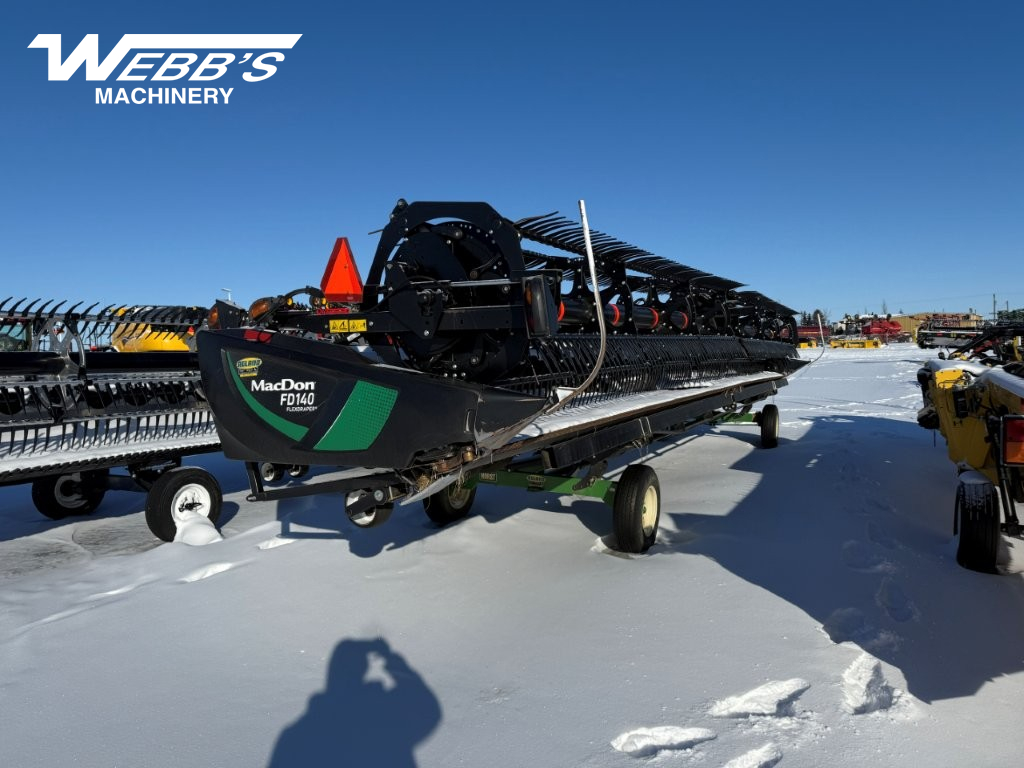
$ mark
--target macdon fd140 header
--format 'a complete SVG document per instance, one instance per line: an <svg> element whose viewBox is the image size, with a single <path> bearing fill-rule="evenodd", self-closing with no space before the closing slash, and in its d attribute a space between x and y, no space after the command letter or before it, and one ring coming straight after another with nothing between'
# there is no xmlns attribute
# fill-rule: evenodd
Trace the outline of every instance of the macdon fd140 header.
<svg viewBox="0 0 1024 768"><path fill-rule="evenodd" d="M781 381L798 367L794 311L736 282L662 258L553 214L511 221L484 203L398 201L383 232L364 285L344 241L339 240L320 289L307 287L255 303L246 314L229 319L230 308L221 302L197 340L204 389L214 414L223 449L228 458L290 466L324 465L366 468L363 506L421 497L511 455L524 433L559 411L563 420L570 414L580 430L614 423L655 403L666 392L697 392L708 383L751 378ZM563 470L588 466L654 436L622 433L589 443L584 455L561 459ZM263 489L250 471L256 498Z"/></svg>

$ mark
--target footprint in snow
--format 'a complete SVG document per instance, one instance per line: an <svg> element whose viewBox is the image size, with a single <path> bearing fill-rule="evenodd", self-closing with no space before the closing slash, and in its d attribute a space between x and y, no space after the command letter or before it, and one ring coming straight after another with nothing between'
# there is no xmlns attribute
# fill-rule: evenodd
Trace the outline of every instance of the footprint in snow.
<svg viewBox="0 0 1024 768"><path fill-rule="evenodd" d="M735 758L727 763L723 768L770 768L780 762L783 756L782 751L773 743L769 743L759 748L749 751Z"/></svg>
<svg viewBox="0 0 1024 768"><path fill-rule="evenodd" d="M876 595L876 601L891 619L897 622L902 623L916 619L919 613L916 605L906 594L900 585L887 576L883 581Z"/></svg>
<svg viewBox="0 0 1024 768"><path fill-rule="evenodd" d="M821 629L836 644L850 642L867 650L897 650L901 641L899 635L887 630L881 630L869 623L859 609L850 607L835 610L823 623Z"/></svg>
<svg viewBox="0 0 1024 768"><path fill-rule="evenodd" d="M868 506L874 511L879 511L888 514L895 512L895 507L887 501L876 498L869 498L866 500Z"/></svg>
<svg viewBox="0 0 1024 768"><path fill-rule="evenodd" d="M190 573L181 579L181 583L193 583L224 572L234 567L234 563L221 562L223 563L215 563L196 570Z"/></svg>
<svg viewBox="0 0 1024 768"><path fill-rule="evenodd" d="M864 503L851 503L853 504L848 504L843 507L845 513L849 515L864 516L871 514L865 507Z"/></svg>
<svg viewBox="0 0 1024 768"><path fill-rule="evenodd" d="M659 726L650 728L638 728L622 734L612 741L611 745L617 750L635 757L646 757L655 755L664 750L688 750L699 744L716 738L715 732L705 728L685 728L673 726Z"/></svg>
<svg viewBox="0 0 1024 768"><path fill-rule="evenodd" d="M892 564L884 560L875 552L873 547L862 541L851 540L844 543L842 547L842 555L844 563L853 570L874 573L890 573L894 570Z"/></svg>
<svg viewBox="0 0 1024 768"><path fill-rule="evenodd" d="M894 549L898 546L898 542L890 535L878 524L873 522L869 522L867 530L869 540L887 549Z"/></svg>
<svg viewBox="0 0 1024 768"><path fill-rule="evenodd" d="M751 716L788 717L793 716L793 706L797 698L810 687L810 683L800 678L793 678L788 680L770 682L742 694L725 698L714 703L710 709L710 714L714 717L741 718Z"/></svg>
<svg viewBox="0 0 1024 768"><path fill-rule="evenodd" d="M836 485L840 488L850 485L860 485L864 482L865 478L858 465L854 464L846 464L841 467L839 471L839 481Z"/></svg>

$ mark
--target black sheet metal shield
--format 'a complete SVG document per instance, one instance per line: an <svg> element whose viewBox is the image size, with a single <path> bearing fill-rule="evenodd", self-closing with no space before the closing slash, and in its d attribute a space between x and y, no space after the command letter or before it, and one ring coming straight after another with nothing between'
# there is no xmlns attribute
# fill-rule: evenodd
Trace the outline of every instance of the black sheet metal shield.
<svg viewBox="0 0 1024 768"><path fill-rule="evenodd" d="M197 342L203 385L214 414L224 453L232 459L306 465L331 465L402 469L476 448L477 443L493 433L519 423L540 412L547 401L495 388L480 386L375 363L351 347L265 331L236 329L199 332Z"/></svg>

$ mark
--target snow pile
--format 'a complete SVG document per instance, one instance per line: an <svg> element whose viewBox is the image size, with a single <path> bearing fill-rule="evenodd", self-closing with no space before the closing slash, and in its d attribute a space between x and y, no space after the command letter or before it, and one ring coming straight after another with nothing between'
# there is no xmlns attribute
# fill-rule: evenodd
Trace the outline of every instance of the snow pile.
<svg viewBox="0 0 1024 768"><path fill-rule="evenodd" d="M223 540L221 535L206 516L197 512L188 512L184 512L184 519L178 522L174 541L194 546L200 546Z"/></svg>
<svg viewBox="0 0 1024 768"><path fill-rule="evenodd" d="M852 714L863 714L891 708L894 701L894 690L884 678L880 662L869 654L863 653L843 672L842 683L845 705Z"/></svg>
<svg viewBox="0 0 1024 768"><path fill-rule="evenodd" d="M716 736L714 731L704 728L687 728L672 726L660 726L649 728L640 728L623 733L610 743L615 749L635 757L646 757L654 755L663 750L684 750L706 741L713 740Z"/></svg>
<svg viewBox="0 0 1024 768"><path fill-rule="evenodd" d="M762 747L752 750L737 757L727 763L723 768L770 768L782 760L783 752L773 743L768 743Z"/></svg>
<svg viewBox="0 0 1024 768"><path fill-rule="evenodd" d="M800 695L810 687L810 683L800 678L793 678L786 680L769 682L743 694L729 697L716 702L710 707L710 713L713 717L734 718L753 716L791 716L793 712L793 704Z"/></svg>

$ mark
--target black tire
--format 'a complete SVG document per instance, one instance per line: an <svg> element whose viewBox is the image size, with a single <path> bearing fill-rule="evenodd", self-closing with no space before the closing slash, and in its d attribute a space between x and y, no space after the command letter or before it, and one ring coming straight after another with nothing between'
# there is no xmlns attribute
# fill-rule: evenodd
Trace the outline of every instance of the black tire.
<svg viewBox="0 0 1024 768"><path fill-rule="evenodd" d="M259 472L263 481L268 483L280 481L284 473L284 468L280 465L269 462L261 462L259 465Z"/></svg>
<svg viewBox="0 0 1024 768"><path fill-rule="evenodd" d="M372 528L384 524L390 518L394 505L389 503L370 508L354 515L348 515L350 521L356 526L360 528Z"/></svg>
<svg viewBox="0 0 1024 768"><path fill-rule="evenodd" d="M452 484L423 500L424 509L430 520L440 526L444 526L468 516L475 499L476 487L468 488L458 482Z"/></svg>
<svg viewBox="0 0 1024 768"><path fill-rule="evenodd" d="M961 481L958 486L955 511L957 518L959 537L956 557L958 564L967 569L985 573L996 573L996 562L1000 537L1000 515L997 489L990 483Z"/></svg>
<svg viewBox="0 0 1024 768"><path fill-rule="evenodd" d="M649 466L642 464L629 465L618 481L613 501L613 527L616 540L616 548L620 551L630 553L644 553L655 543L660 517L660 486L656 473Z"/></svg>
<svg viewBox="0 0 1024 768"><path fill-rule="evenodd" d="M175 467L164 472L153 484L147 496L145 512L147 525L156 537L167 542L174 541L180 523L185 521L190 514L197 513L205 516L216 526L220 515L222 504L222 493L217 479L207 471L193 467Z"/></svg>
<svg viewBox="0 0 1024 768"><path fill-rule="evenodd" d="M760 412L758 420L760 427L760 436L762 448L770 449L778 446L779 424L779 411L776 405L769 404L764 406Z"/></svg>
<svg viewBox="0 0 1024 768"><path fill-rule="evenodd" d="M59 520L72 516L91 515L98 507L107 492L106 481L109 470L103 469L43 477L33 481L31 492L32 500L38 511L50 519Z"/></svg>

